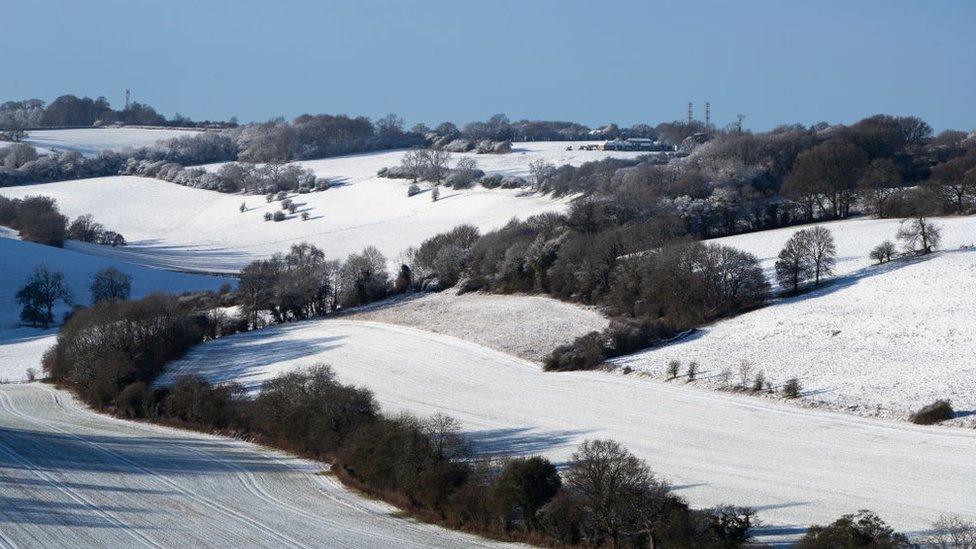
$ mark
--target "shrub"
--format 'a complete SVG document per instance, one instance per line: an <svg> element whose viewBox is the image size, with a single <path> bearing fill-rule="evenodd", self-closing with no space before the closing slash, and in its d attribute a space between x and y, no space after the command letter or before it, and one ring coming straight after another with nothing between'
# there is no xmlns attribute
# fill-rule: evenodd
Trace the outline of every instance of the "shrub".
<svg viewBox="0 0 976 549"><path fill-rule="evenodd" d="M748 385L752 375L753 368L751 363L745 360L740 362L738 370L740 386L744 388Z"/></svg>
<svg viewBox="0 0 976 549"><path fill-rule="evenodd" d="M282 210L286 210L290 209L293 203L294 202L290 199L284 199L280 204Z"/></svg>
<svg viewBox="0 0 976 549"><path fill-rule="evenodd" d="M245 394L244 387L237 383L213 385L200 376L190 375L179 378L163 402L167 416L185 421L191 424L211 429L227 427L235 421L236 404Z"/></svg>
<svg viewBox="0 0 976 549"><path fill-rule="evenodd" d="M340 384L329 366L317 365L310 368L285 373L265 383L254 403L252 417L254 427L276 442L299 451L325 457L339 449L351 433L376 420L378 413L377 406L370 391Z"/></svg>
<svg viewBox="0 0 976 549"><path fill-rule="evenodd" d="M98 406L110 404L125 386L137 381L150 382L160 373L168 362L179 357L189 348L203 340L203 330L194 313L194 306L178 298L155 294L137 301L106 300L77 311L59 332L57 344L44 355L43 368L52 381L70 386L88 403Z"/></svg>
<svg viewBox="0 0 976 549"><path fill-rule="evenodd" d="M910 415L909 419L912 423L924 425L929 425L953 418L955 415L954 411L949 400L938 400L923 407Z"/></svg>
<svg viewBox="0 0 976 549"><path fill-rule="evenodd" d="M37 374L37 370L33 367L29 367L26 371L27 379L29 383L33 383L36 379Z"/></svg>
<svg viewBox="0 0 976 549"><path fill-rule="evenodd" d="M905 535L897 533L875 514L865 509L853 514L844 515L828 526L812 526L796 545L800 549L809 549L832 548L842 549L862 547L866 548L889 549L909 548L913 547Z"/></svg>
<svg viewBox="0 0 976 549"><path fill-rule="evenodd" d="M526 529L535 529L539 526L536 516L537 511L554 497L561 485L561 480L555 466L545 458L538 457L512 459L506 463L494 485L494 498L498 514L507 528L515 524L523 524Z"/></svg>
<svg viewBox="0 0 976 549"><path fill-rule="evenodd" d="M799 398L801 391L801 387L799 382L796 377L792 377L787 380L784 385L782 390L785 397L790 399Z"/></svg>
<svg viewBox="0 0 976 549"><path fill-rule="evenodd" d="M269 212L266 212L263 217L265 221L270 221L273 219L273 215Z"/></svg>
<svg viewBox="0 0 976 549"><path fill-rule="evenodd" d="M568 545L575 545L580 543L582 535L579 528L585 519L583 509L578 500L568 495L566 491L561 491L537 512L537 518L540 528L547 534L559 542Z"/></svg>
<svg viewBox="0 0 976 549"><path fill-rule="evenodd" d="M308 212L306 211L307 212L302 212L301 217L301 218L303 221L307 221L309 218L310 217Z"/></svg>
<svg viewBox="0 0 976 549"><path fill-rule="evenodd" d="M762 391L766 382L764 372L760 370L756 374L753 383L752 390L757 392Z"/></svg>
<svg viewBox="0 0 976 549"><path fill-rule="evenodd" d="M421 192L420 188L416 183L412 183L408 186L407 193L407 197L411 197Z"/></svg>
<svg viewBox="0 0 976 549"><path fill-rule="evenodd" d="M699 366L696 361L689 362L687 373L689 383L690 382L695 380L697 375Z"/></svg>
<svg viewBox="0 0 976 549"><path fill-rule="evenodd" d="M587 370L595 368L601 364L604 358L602 337L599 332L594 331L577 338L573 343L557 347L543 359L544 371L562 371Z"/></svg>
<svg viewBox="0 0 976 549"><path fill-rule="evenodd" d="M145 382L139 381L127 385L120 393L116 401L117 409L125 416L131 418L139 418L151 416L150 411L153 402L152 392Z"/></svg>
<svg viewBox="0 0 976 549"><path fill-rule="evenodd" d="M888 240L886 240L871 251L869 257L874 260L879 264L890 261L896 252L895 244Z"/></svg>
<svg viewBox="0 0 976 549"><path fill-rule="evenodd" d="M727 386L731 382L732 376L732 370L726 366L719 374L719 378L722 384Z"/></svg>
<svg viewBox="0 0 976 549"><path fill-rule="evenodd" d="M282 221L286 219L286 215L283 211L279 210L275 212L274 213L272 217L272 218L274 222L278 222Z"/></svg>

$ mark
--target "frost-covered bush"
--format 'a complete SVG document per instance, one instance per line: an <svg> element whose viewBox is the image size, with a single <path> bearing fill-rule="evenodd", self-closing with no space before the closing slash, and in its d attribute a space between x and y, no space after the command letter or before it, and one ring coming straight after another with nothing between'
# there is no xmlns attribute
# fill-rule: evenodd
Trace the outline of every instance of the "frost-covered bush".
<svg viewBox="0 0 976 549"><path fill-rule="evenodd" d="M782 390L785 397L790 399L799 398L801 391L801 386L798 379L795 377L791 377L793 378L788 379L784 385Z"/></svg>
<svg viewBox="0 0 976 549"><path fill-rule="evenodd" d="M668 379L676 379L680 371L680 361L672 359L668 362L667 369L667 375Z"/></svg>
<svg viewBox="0 0 976 549"><path fill-rule="evenodd" d="M478 179L479 184L486 188L499 188L499 187L508 189L515 188L519 188L527 186L527 182L524 178L516 176L504 176L497 174L488 174Z"/></svg>
<svg viewBox="0 0 976 549"><path fill-rule="evenodd" d="M282 221L286 219L286 216L284 212L280 210L277 210L273 215L273 221L278 222Z"/></svg>
<svg viewBox="0 0 976 549"><path fill-rule="evenodd" d="M764 372L760 369L755 375L752 388L753 391L759 392L763 390L766 384L766 380Z"/></svg>
<svg viewBox="0 0 976 549"><path fill-rule="evenodd" d="M872 250L869 255L870 259L874 260L879 264L890 261L896 252L895 244L889 240L886 240Z"/></svg>
<svg viewBox="0 0 976 549"><path fill-rule="evenodd" d="M415 195L421 192L420 188L417 184L413 183L411 184L410 184L407 190L407 196L410 197Z"/></svg>
<svg viewBox="0 0 976 549"><path fill-rule="evenodd" d="M909 420L913 423L924 425L929 425L953 418L955 415L954 411L949 400L938 400L921 408L910 415Z"/></svg>
<svg viewBox="0 0 976 549"><path fill-rule="evenodd" d="M266 212L263 217L265 221L271 221L273 218L273 214L269 212Z"/></svg>

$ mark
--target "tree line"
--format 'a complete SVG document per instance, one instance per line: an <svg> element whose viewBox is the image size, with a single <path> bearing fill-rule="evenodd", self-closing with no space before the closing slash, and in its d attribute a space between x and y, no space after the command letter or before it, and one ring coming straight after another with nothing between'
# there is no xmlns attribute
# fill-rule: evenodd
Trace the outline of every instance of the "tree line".
<svg viewBox="0 0 976 549"><path fill-rule="evenodd" d="M235 120L228 123L207 121L195 122L177 113L173 118L169 119L160 114L151 106L138 102L132 102L124 109L113 109L106 97L90 98L66 94L58 97L49 104L39 99L29 99L18 101L6 101L0 105L0 131L6 131L11 138L22 137L21 131L29 128L60 127L86 127L110 125L114 124L189 127L216 127L237 125Z"/></svg>
<svg viewBox="0 0 976 549"><path fill-rule="evenodd" d="M0 225L17 230L22 240L63 248L64 241L68 239L97 244L115 246L125 246L126 241L122 234L107 229L100 223L96 222L90 214L82 215L69 223L69 219L60 212L55 199L46 196L30 195L22 199L11 199L0 195Z"/></svg>

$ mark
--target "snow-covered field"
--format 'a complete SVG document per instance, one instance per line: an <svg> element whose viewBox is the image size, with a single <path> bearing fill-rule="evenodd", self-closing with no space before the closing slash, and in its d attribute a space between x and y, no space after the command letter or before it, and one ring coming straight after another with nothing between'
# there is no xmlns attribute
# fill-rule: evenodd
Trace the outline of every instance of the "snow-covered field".
<svg viewBox="0 0 976 549"><path fill-rule="evenodd" d="M529 164L536 160L545 160L557 166L568 164L576 166L591 161L596 161L611 157L625 159L635 158L648 153L644 152L578 150L578 146L596 144L601 142L519 142L513 143L513 153L506 154L451 153L453 164L458 158L467 157L476 160L480 169L488 173L527 177L529 173ZM314 171L317 175L355 182L375 177L377 171L384 167L398 166L407 150L359 154L317 160L301 161L295 163L301 166ZM216 169L220 164L210 165L210 169ZM567 151L566 147L572 147L572 151Z"/></svg>
<svg viewBox="0 0 976 549"><path fill-rule="evenodd" d="M40 194L56 198L62 211L73 218L89 212L102 224L123 234L131 244L125 248L74 245L76 250L146 265L205 272L235 272L250 261L286 250L292 244L306 241L322 247L331 258L343 258L372 244L380 249L392 262L406 247L419 245L424 239L466 222L487 231L502 226L514 217L523 218L550 211L564 211L569 201L517 190L475 188L458 191L443 188L439 202L432 202L427 192L407 198L408 181L376 178L378 168L399 164L403 150L341 157L302 163L321 175L340 180L343 184L323 192L298 195L299 212L307 211L311 219L302 222L298 213L279 223L263 221L263 214L280 210L280 202L267 203L263 197L232 195L187 188L159 180L136 177L107 177L0 189L0 195L11 197ZM578 163L603 158L611 153L595 151L565 151L565 142L516 144L516 152L509 155L474 155L486 171L509 174L525 174L531 161L542 157L556 163ZM241 202L245 202L249 211L239 212Z"/></svg>
<svg viewBox="0 0 976 549"><path fill-rule="evenodd" d="M846 275L873 264L868 255L873 248L885 240L889 240L897 244L896 234L901 224L899 219L857 218L820 224L831 230L837 249L837 262L835 271L837 275ZM778 254L787 240L797 231L813 225L799 226L744 234L710 240L706 242L728 245L754 254L759 258L771 281L775 280L774 265ZM951 250L966 246L976 245L976 216L931 218L942 228L942 249Z"/></svg>
<svg viewBox="0 0 976 549"><path fill-rule="evenodd" d="M366 320L413 327L456 337L529 360L539 361L551 350L591 331L600 331L609 324L609 320L594 309L572 304L541 296L470 293L459 295L451 290L438 293L415 294L382 302L345 317L351 320Z"/></svg>
<svg viewBox="0 0 976 549"><path fill-rule="evenodd" d="M763 541L794 539L810 523L826 523L841 514L864 508L875 510L899 530L920 533L944 511L976 519L976 431L932 428L791 406L782 403L602 372L543 373L538 365L453 337L400 326L340 320L323 320L291 324L215 340L198 346L167 372L161 383L171 382L181 373L199 373L214 381L238 380L253 390L276 373L315 363L330 363L342 381L371 388L386 411L408 410L424 415L442 412L459 418L482 452L542 453L562 463L582 439L613 437L644 458L696 507L728 503L755 506L764 522Z"/></svg>
<svg viewBox="0 0 976 549"><path fill-rule="evenodd" d="M748 361L754 373L761 370L776 386L795 376L802 382L805 403L822 404L868 415L904 415L937 399L950 398L963 422L972 422L971 413L976 412L976 366L971 357L976 345L976 323L972 320L976 304L976 249L959 249L976 243L976 216L938 219L943 228L944 251L921 259L896 261L879 267L871 265L866 253L884 239L894 240L898 220L852 220L824 224L834 233L838 250L838 278L822 289L706 327L677 343L618 359L614 363L664 377L669 360L698 361L703 371L703 384L722 386L721 372L729 368L736 383L741 362ZM724 238L720 242L757 254L772 277L773 262L784 241L797 229L785 229Z"/></svg>
<svg viewBox="0 0 976 549"><path fill-rule="evenodd" d="M195 134L197 131L189 130L139 128L87 128L85 129L48 130L31 130L24 141L36 147L41 154L57 151L61 152L72 151L88 156L93 156L104 150L118 151L130 147L139 147L151 145L160 140Z"/></svg>
<svg viewBox="0 0 976 549"><path fill-rule="evenodd" d="M35 385L0 385L0 546L9 547L246 547L487 547L503 545L403 518L391 506L352 494L333 477L321 474L327 465L294 458L253 444L117 419L87 411L65 393Z"/></svg>
<svg viewBox="0 0 976 549"><path fill-rule="evenodd" d="M142 297L155 291L178 292L210 289L215 290L225 283L234 283L231 278L180 273L136 265L0 236L0 257L5 258L0 264L0 380L17 381L24 379L26 368L33 367L39 371L40 356L53 342L53 332L19 326L19 307L15 300L15 294L36 267L43 264L52 270L63 272L75 303L88 304L92 278L95 273L112 265L132 277L132 297ZM68 308L60 303L54 312L57 320Z"/></svg>

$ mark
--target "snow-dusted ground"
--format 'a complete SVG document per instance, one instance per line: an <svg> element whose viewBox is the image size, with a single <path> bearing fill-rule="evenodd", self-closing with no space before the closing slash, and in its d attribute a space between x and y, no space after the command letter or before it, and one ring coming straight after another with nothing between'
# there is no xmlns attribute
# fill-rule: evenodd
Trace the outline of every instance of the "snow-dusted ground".
<svg viewBox="0 0 976 549"><path fill-rule="evenodd" d="M865 508L877 511L898 530L922 533L941 513L951 512L976 519L976 431L927 427L791 406L781 403L603 372L543 373L538 365L452 337L400 326L340 320L323 320L291 324L215 340L198 346L167 372L161 383L171 382L181 373L200 373L214 381L238 380L253 390L277 373L319 362L331 364L342 381L371 388L386 411L408 410L424 415L442 412L459 418L482 452L542 453L562 463L582 439L612 437L645 459L696 507L728 503L755 506L764 522L763 541L781 541L796 538L809 523L827 523L841 514Z"/></svg>
<svg viewBox="0 0 976 549"><path fill-rule="evenodd" d="M624 159L635 158L649 153L643 152L578 150L578 146L596 144L601 142L519 142L513 143L513 153L506 154L451 153L452 158L451 165L463 156L476 160L479 167L487 173L528 177L529 173L529 164L536 160L545 160L557 166L568 164L576 166L586 162L600 160L611 157ZM375 177L377 171L384 167L398 166L407 150L399 150L386 152L359 154L315 160L295 162L300 166L312 170L319 176L337 178L341 181L356 182ZM214 164L209 169L215 169L220 164ZM572 147L572 151L567 151L566 147Z"/></svg>
<svg viewBox="0 0 976 549"><path fill-rule="evenodd" d="M838 277L825 287L798 297L780 300L768 307L705 327L680 342L615 360L616 364L664 378L669 360L679 360L684 366L696 360L702 369L702 385L724 386L720 373L729 368L735 384L742 361L749 362L754 373L760 370L777 386L796 376L804 389L804 404L825 405L867 415L905 415L937 399L949 398L960 415L959 423L971 423L976 409L976 368L971 351L976 348L976 249L959 249L976 243L976 217L956 217L936 220L943 227L944 251L927 257L876 266L866 257L871 248L885 239L894 240L898 220L853 220L823 224L832 230L838 247ZM771 278L776 255L794 228L724 238L719 241L757 254Z"/></svg>
<svg viewBox="0 0 976 549"><path fill-rule="evenodd" d="M897 244L896 234L901 224L900 219L885 219L855 218L855 219L821 223L823 227L830 229L834 237L837 250L836 275L842 275L852 273L873 263L868 256L871 250L886 239ZM814 225L799 226L744 234L709 240L705 242L723 244L755 254L760 260L771 282L775 281L774 265L778 254L787 240L797 231ZM976 216L931 218L942 228L942 249L950 250L965 246L976 245Z"/></svg>
<svg viewBox="0 0 976 549"><path fill-rule="evenodd" d="M89 128L85 129L50 130L31 130L24 141L36 147L41 155L53 151L73 151L88 156L93 156L104 150L118 151L130 147L139 147L151 145L160 140L199 133L191 130L137 128Z"/></svg>
<svg viewBox="0 0 976 549"><path fill-rule="evenodd" d="M19 381L24 379L26 368L33 367L40 371L40 357L53 342L53 332L19 326L19 307L15 300L15 294L36 267L43 264L52 270L63 272L75 303L88 304L90 300L90 285L94 274L112 265L132 277L132 296L139 298L156 291L177 292L216 289L225 283L235 283L231 278L180 273L136 265L68 250L22 241L0 235L0 279L0 380ZM68 308L59 302L55 312L57 321ZM3 235L9 235L11 231L3 231Z"/></svg>
<svg viewBox="0 0 976 549"><path fill-rule="evenodd" d="M275 547L486 547L500 544L399 517L391 506L354 495L333 477L321 474L326 465L298 459L252 444L111 418L87 411L65 393L35 384L0 386L0 546L9 547Z"/></svg>
<svg viewBox="0 0 976 549"><path fill-rule="evenodd" d="M456 337L529 360L539 361L551 350L591 331L600 331L609 324L608 319L592 308L580 306L541 296L470 293L458 295L451 289L440 293L414 294L386 301L344 317L351 320L367 320L414 327Z"/></svg>
<svg viewBox="0 0 976 549"><path fill-rule="evenodd" d="M77 245L73 249L142 264L206 272L233 272L256 258L265 258L303 240L321 246L331 258L343 258L372 244L380 249L392 262L406 247L419 245L424 239L466 222L485 230L498 228L514 217L523 218L550 211L565 211L569 201L516 190L476 188L458 191L444 188L436 204L426 192L407 198L408 181L376 178L378 168L399 164L404 150L301 162L321 175L337 180L343 184L323 192L295 196L300 211L308 211L310 219L303 222L296 213L283 222L264 222L263 214L280 210L280 202L268 203L261 196L230 195L182 187L165 181L136 177L107 177L0 189L0 194L12 198L38 193L56 198L62 211L73 218L88 212L107 227L123 234L131 244L124 249ZM487 172L525 175L530 161L544 157L556 164L602 159L611 153L596 151L565 151L566 142L516 144L516 152L508 155L473 155ZM238 212L242 200L249 211ZM612 153L616 156L632 156L636 153Z"/></svg>

